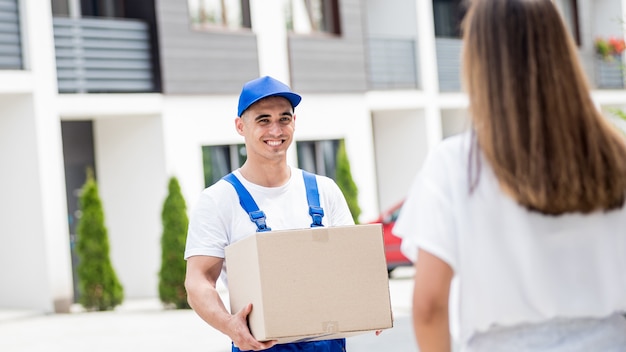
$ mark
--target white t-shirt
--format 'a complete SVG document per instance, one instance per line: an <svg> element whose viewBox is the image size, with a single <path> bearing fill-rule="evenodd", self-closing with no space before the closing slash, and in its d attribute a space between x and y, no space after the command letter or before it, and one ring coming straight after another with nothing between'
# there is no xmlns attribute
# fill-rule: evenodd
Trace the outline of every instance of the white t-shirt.
<svg viewBox="0 0 626 352"><path fill-rule="evenodd" d="M394 228L394 232L403 238L402 249L405 255L415 261L418 247L442 259L452 267L459 284L458 312L450 312L453 317L458 315L461 341L463 345L476 333L484 332L495 326L513 326L518 324L543 322L553 318L606 317L615 312L626 311L626 206L613 212L597 212L589 215L569 214L556 217L529 211L501 192L496 178L486 160L482 158L478 186L470 196L468 171L470 134L466 133L445 140L430 153L412 187Z"/></svg>
<svg viewBox="0 0 626 352"><path fill-rule="evenodd" d="M238 195L234 187L226 181L220 180L203 191L191 214L184 257L186 259L192 256L200 255L224 258L225 247L255 233L257 228L240 204ZM292 167L290 180L284 185L279 187L263 187L252 183L243 178L239 170L234 171L235 175L249 192L259 208L265 213L267 226L274 230L282 230L308 228L313 223L309 211L302 171ZM324 212L322 222L324 226L354 225L354 222L344 196L334 181L327 177L316 175L320 204ZM227 286L226 264L224 264L221 275L223 282Z"/></svg>

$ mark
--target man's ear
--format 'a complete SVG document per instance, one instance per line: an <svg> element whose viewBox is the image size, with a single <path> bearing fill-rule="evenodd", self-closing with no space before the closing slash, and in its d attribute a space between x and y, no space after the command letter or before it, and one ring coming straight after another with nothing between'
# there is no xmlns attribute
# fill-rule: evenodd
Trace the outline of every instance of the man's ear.
<svg viewBox="0 0 626 352"><path fill-rule="evenodd" d="M242 118L240 117L238 117L234 120L237 133L243 136L244 134L243 130L244 126L244 123Z"/></svg>

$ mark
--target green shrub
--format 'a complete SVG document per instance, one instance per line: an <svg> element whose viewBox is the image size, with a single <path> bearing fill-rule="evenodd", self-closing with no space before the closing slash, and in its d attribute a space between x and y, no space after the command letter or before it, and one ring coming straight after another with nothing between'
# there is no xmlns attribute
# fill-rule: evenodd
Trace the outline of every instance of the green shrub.
<svg viewBox="0 0 626 352"><path fill-rule="evenodd" d="M79 286L79 297L78 301L85 309L98 311L111 310L122 303L124 297L123 288L116 275L109 257L109 242L104 220L104 214L96 183L92 170L87 170L87 179L81 190L81 195L79 201L79 207L82 213L77 224L77 245L78 263L77 270Z"/></svg>
<svg viewBox="0 0 626 352"><path fill-rule="evenodd" d="M361 210L358 204L358 190L351 174L350 165L345 146L345 141L341 139L337 153L337 163L335 179L347 202L353 218L356 224L359 224L358 219L361 213Z"/></svg>
<svg viewBox="0 0 626 352"><path fill-rule="evenodd" d="M175 177L171 177L169 181L168 190L168 195L164 203L161 216L162 216L163 233L161 240L162 253L161 264L161 268L159 274L159 295L161 302L167 306L179 309L189 309L186 292L184 285L186 264L183 256L188 225L188 217L186 211L186 204L181 192L179 184Z"/></svg>

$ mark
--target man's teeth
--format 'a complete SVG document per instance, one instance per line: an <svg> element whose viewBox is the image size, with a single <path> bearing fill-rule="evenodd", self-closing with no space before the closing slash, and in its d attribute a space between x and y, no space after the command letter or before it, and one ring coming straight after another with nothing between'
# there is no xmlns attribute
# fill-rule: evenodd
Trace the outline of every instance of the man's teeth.
<svg viewBox="0 0 626 352"><path fill-rule="evenodd" d="M281 141L267 141L266 143L271 146L277 146L281 144L283 142Z"/></svg>

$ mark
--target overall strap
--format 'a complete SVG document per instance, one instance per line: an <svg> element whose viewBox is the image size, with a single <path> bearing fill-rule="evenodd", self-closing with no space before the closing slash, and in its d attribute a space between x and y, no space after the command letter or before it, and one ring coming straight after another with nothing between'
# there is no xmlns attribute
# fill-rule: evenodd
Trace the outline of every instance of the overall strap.
<svg viewBox="0 0 626 352"><path fill-rule="evenodd" d="M324 213L323 209L320 207L319 194L315 175L306 171L302 170L305 185L306 189L307 200L309 205L309 214L311 215L313 222L310 227L323 227L322 220Z"/></svg>
<svg viewBox="0 0 626 352"><path fill-rule="evenodd" d="M233 173L229 173L229 174L223 177L223 179L231 184L235 189L239 197L240 204L244 210L248 213L251 220L253 222L257 225L257 232L272 231L266 224L266 217L263 211L259 210L258 206L250 194L247 190Z"/></svg>

